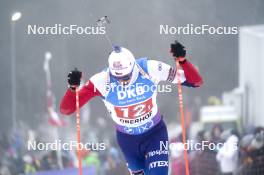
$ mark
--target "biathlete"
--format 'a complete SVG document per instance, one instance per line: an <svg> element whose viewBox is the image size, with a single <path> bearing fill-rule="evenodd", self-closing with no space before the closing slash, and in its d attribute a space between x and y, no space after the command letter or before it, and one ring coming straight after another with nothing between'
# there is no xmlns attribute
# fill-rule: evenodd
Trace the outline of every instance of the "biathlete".
<svg viewBox="0 0 264 175"><path fill-rule="evenodd" d="M156 100L158 90L157 86L161 81L165 81L177 84L179 78L182 86L193 87L198 87L202 85L203 81L200 75L193 65L185 58L186 52L185 47L177 41L171 45L171 52L176 61L178 59L182 69L176 74L176 69L160 61L152 60L145 58L135 59L134 55L127 49L123 47L115 47L108 57L108 67L102 71L92 76L79 91L79 102L81 107L93 98L97 96L101 97L115 124L117 141L125 157L129 171L133 175L167 175L169 163L168 150L160 151L160 142L166 143L168 139L167 129L157 105ZM76 111L75 90L80 84L82 73L77 70L73 70L68 75L68 81L69 87L62 100L60 106L61 113L68 115Z"/></svg>

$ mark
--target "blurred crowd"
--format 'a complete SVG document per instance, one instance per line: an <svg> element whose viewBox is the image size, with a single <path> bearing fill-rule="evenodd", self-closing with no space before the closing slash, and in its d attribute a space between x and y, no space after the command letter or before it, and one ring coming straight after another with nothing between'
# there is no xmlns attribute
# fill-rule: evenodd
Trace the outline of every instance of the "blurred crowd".
<svg viewBox="0 0 264 175"><path fill-rule="evenodd" d="M60 170L74 169L77 173L77 167L76 169L78 163L77 158L77 152L71 151L61 151L58 157L58 151L50 150L52 151L30 152L25 150L25 146L18 136L9 138L7 135L3 135L0 139L0 175L11 175L34 174L38 174L38 172L48 172ZM83 162L83 167L88 174L95 175L114 175L121 174L125 175L128 171L119 151L115 144L108 145L106 150L102 151L81 151L82 158ZM57 159L60 157L60 160Z"/></svg>
<svg viewBox="0 0 264 175"><path fill-rule="evenodd" d="M198 132L195 138L195 143L207 141L216 145L219 143L223 143L221 147L217 147L213 149L206 147L202 150L189 150L188 158L190 165L190 175L264 175L264 127L250 127L241 132L240 133L232 129L223 129L221 125L217 124L212 127L211 131L205 130ZM57 151L52 151L30 152L26 150L24 141L19 134L14 134L10 136L3 134L0 139L0 175L36 174L39 172L53 171L57 170L74 169L77 171L77 153L72 151L61 151L59 156ZM105 151L82 151L83 166L88 174L95 175L124 175L129 174L127 170L125 162L115 142L110 143ZM176 149L171 152L170 173L172 175L185 175L185 166L184 162L183 149ZM181 134L178 137L174 138L172 142L182 142ZM237 148L233 146L237 144Z"/></svg>
<svg viewBox="0 0 264 175"><path fill-rule="evenodd" d="M264 175L264 127L250 127L246 129L243 133L239 133L235 130L231 129L223 130L221 125L215 124L211 131L199 131L195 139L195 142L207 141L216 145L219 143L222 143L220 147L213 149L206 147L202 150L195 150L189 151L189 155L188 159L190 164L190 174L193 175ZM185 175L185 167L183 155L183 149L177 149L172 155L172 164L171 175ZM181 138L180 136L172 142L181 142Z"/></svg>

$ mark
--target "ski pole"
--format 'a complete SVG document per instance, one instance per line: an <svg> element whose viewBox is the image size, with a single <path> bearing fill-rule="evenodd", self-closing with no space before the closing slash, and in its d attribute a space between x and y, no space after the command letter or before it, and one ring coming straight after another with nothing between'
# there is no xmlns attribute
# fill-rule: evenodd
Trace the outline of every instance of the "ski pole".
<svg viewBox="0 0 264 175"><path fill-rule="evenodd" d="M186 145L185 142L186 144L186 133L185 124L184 113L183 100L182 89L180 77L180 71L179 73L180 67L179 61L177 58L176 63L176 71L178 72L176 72L178 79L177 85L178 89L179 104L179 108L181 119L182 136L182 140L184 144L184 155L185 165L185 169L186 175L190 175L189 169L189 165L188 156Z"/></svg>
<svg viewBox="0 0 264 175"><path fill-rule="evenodd" d="M76 123L77 139L77 145L78 143L77 149L78 161L78 165L79 175L82 175L82 164L81 149L80 144L81 146L81 133L80 118L80 114L79 97L79 90L77 86L76 87Z"/></svg>

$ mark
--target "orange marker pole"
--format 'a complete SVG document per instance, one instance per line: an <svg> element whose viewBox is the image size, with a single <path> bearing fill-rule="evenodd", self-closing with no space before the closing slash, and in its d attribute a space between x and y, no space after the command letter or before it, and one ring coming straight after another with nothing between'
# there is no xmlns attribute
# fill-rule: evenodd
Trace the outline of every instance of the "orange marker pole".
<svg viewBox="0 0 264 175"><path fill-rule="evenodd" d="M182 139L183 143L186 143L186 133L185 124L184 113L183 100L182 89L180 75L180 71L179 73L180 67L179 60L176 60L176 68L177 74L176 72L178 79L178 84L177 82L178 88L179 104L179 108L181 119L182 136ZM185 167L186 175L190 175L189 168L188 154L186 146L188 145L184 144L184 153Z"/></svg>
<svg viewBox="0 0 264 175"><path fill-rule="evenodd" d="M79 173L77 174L82 175L82 164L81 149L81 133L80 118L80 113L79 98L79 91L77 86L76 88L76 124L77 138L77 142L78 146L77 150L78 160L78 165Z"/></svg>

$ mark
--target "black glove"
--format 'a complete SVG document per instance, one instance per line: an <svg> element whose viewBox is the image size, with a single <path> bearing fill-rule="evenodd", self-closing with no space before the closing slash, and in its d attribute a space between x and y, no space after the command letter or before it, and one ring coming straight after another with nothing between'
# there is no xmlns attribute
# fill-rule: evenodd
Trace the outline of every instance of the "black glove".
<svg viewBox="0 0 264 175"><path fill-rule="evenodd" d="M186 53L185 47L180 43L176 40L174 44L173 42L171 45L171 52L173 55L173 57L180 58L180 57L183 58L185 57Z"/></svg>
<svg viewBox="0 0 264 175"><path fill-rule="evenodd" d="M68 83L71 89L75 90L76 87L80 85L82 74L81 70L80 72L76 67L75 69L69 72L68 77Z"/></svg>

